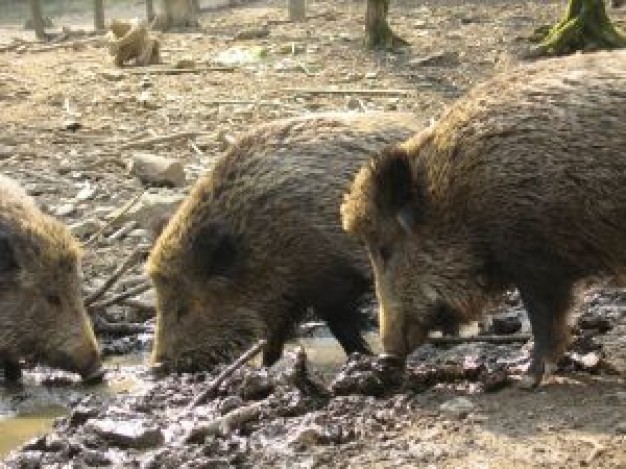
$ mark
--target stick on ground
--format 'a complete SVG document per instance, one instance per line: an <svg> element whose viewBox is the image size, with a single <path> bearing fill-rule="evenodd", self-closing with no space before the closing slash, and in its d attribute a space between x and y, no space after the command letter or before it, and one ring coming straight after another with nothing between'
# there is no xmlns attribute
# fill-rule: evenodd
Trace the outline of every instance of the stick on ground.
<svg viewBox="0 0 626 469"><path fill-rule="evenodd" d="M504 344L511 343L526 342L533 337L529 334L513 334L511 335L482 335L463 337L454 336L436 337L429 338L428 341L435 345L451 345L467 343L483 342L497 344Z"/></svg>
<svg viewBox="0 0 626 469"><path fill-rule="evenodd" d="M262 351L263 348L266 344L266 340L261 340L247 351L221 373L213 380L209 384L206 389L196 396L188 406L186 410L190 410L200 405L208 399L219 387L225 380L252 358Z"/></svg>
<svg viewBox="0 0 626 469"><path fill-rule="evenodd" d="M87 307L103 296L117 281L125 272L139 263L147 252L147 248L140 246L133 251L100 287L89 295L87 297L84 302L86 307Z"/></svg>
<svg viewBox="0 0 626 469"><path fill-rule="evenodd" d="M192 138L196 136L202 132L194 131L184 131L168 135L152 137L141 140L128 142L119 147L124 150L141 148L158 144L165 143L177 140L183 139Z"/></svg>
<svg viewBox="0 0 626 469"><path fill-rule="evenodd" d="M88 308L89 311L92 312L120 303L127 299L137 296L147 291L152 288L151 284L147 282L138 285L110 298L108 298L99 302L91 304Z"/></svg>
<svg viewBox="0 0 626 469"><path fill-rule="evenodd" d="M141 198L146 192L146 190L139 193L124 206L120 209L118 213L95 233L83 244L83 247L87 247L91 245L98 240L101 235L110 227L114 224L138 203Z"/></svg>

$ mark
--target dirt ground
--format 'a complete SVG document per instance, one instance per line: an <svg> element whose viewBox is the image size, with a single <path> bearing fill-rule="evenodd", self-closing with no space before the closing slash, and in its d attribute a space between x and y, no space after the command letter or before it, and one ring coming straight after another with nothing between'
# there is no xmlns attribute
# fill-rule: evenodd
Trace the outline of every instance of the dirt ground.
<svg viewBox="0 0 626 469"><path fill-rule="evenodd" d="M564 1L484 0L392 1L390 18L393 29L411 45L398 52L373 52L362 49L363 1L309 0L307 22L299 24L285 22L284 0L268 0L203 12L199 30L156 35L162 46L164 65L147 68L115 68L101 40L88 37L48 45L33 43L33 32L0 20L0 170L20 181L43 207L80 231L85 240L104 226L103 234L86 250L84 264L87 291L95 288L138 243L150 243L149 223L131 218L110 221L114 213L147 188L127 170L127 162L138 151L174 158L183 164L187 183L175 189L151 187L148 192L168 197L186 193L188 187L240 133L271 119L325 111L410 111L426 124L473 85L520 62L534 27L555 22L562 13ZM322 405L308 404L292 412L277 412L274 406L285 406L292 389L260 401L270 409L235 430L210 436L199 443L179 444L184 428L223 413L219 408L228 396L204 407L198 415L184 414L183 408L208 377L185 376L156 380L148 376L144 366L111 369L113 380L133 372L144 385L111 397L72 387L71 415L56 422L53 437L40 439L6 457L5 467L107 467L428 468L626 468L626 303L621 289L586 293L580 312L593 311L610 316L611 331L595 338L609 367L594 369L594 373L563 371L554 381L531 393L511 384L489 394L470 384L442 385L375 398L357 394L334 398ZM148 448L119 448L87 424L71 424L77 406L90 409L96 421L108 418L148 419L165 433L162 441ZM111 309L109 318L144 322L149 333L103 344L107 354L148 349L152 321L128 307ZM57 27L89 28L92 22L88 12L52 18ZM142 16L144 5L121 6L116 3L107 13L108 18ZM164 143L130 148L138 140L188 131L187 135ZM461 412L440 405L463 396L471 405ZM626 9L610 11L613 19L626 26ZM184 58L196 68L174 71L175 64ZM233 407L247 407L255 399L244 399ZM497 347L488 349L490 356L502 352ZM134 277L141 277L141 267L135 268Z"/></svg>

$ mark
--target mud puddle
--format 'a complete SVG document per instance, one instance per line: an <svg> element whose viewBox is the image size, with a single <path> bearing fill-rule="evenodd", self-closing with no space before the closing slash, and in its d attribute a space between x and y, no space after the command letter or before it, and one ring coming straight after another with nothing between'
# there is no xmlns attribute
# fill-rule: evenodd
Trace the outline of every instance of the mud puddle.
<svg viewBox="0 0 626 469"><path fill-rule="evenodd" d="M21 385L6 387L0 384L0 459L32 438L46 433L52 430L55 419L68 414L72 403L89 394L104 397L127 393L140 389L143 383L139 370L145 367L148 357L143 353L135 353L127 355L109 357L103 363L107 370L107 381L99 385L86 387L77 381L70 381L69 375L53 373L49 374L42 371L26 372Z"/></svg>

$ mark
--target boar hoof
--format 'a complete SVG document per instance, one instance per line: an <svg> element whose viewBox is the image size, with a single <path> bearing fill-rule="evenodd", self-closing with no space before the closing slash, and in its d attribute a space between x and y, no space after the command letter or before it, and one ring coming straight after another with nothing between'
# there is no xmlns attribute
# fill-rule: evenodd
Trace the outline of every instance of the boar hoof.
<svg viewBox="0 0 626 469"><path fill-rule="evenodd" d="M99 368L85 375L82 375L82 379L83 383L89 385L98 384L103 382L106 371L104 368L100 367Z"/></svg>
<svg viewBox="0 0 626 469"><path fill-rule="evenodd" d="M379 355L380 361L382 364L391 368L404 368L406 362L405 357L393 354L384 353Z"/></svg>
<svg viewBox="0 0 626 469"><path fill-rule="evenodd" d="M4 364L4 371L5 381L13 383L20 381L22 377L22 370L19 364L14 362L6 361Z"/></svg>
<svg viewBox="0 0 626 469"><path fill-rule="evenodd" d="M519 386L523 389L534 389L540 386L545 380L553 375L557 368L556 363L545 361L539 361L533 360L530 365L526 375L520 380Z"/></svg>

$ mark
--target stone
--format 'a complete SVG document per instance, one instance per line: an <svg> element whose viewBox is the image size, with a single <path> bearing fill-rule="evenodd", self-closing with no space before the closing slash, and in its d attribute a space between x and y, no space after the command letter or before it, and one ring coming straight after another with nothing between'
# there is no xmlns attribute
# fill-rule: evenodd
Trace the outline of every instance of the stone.
<svg viewBox="0 0 626 469"><path fill-rule="evenodd" d="M146 192L133 207L120 217L119 222L124 223L131 220L135 220L140 228L146 229L150 231L156 230L160 230L171 216L181 202L185 197L184 195L175 193L156 193ZM113 218L119 213L117 209L110 213L108 217Z"/></svg>
<svg viewBox="0 0 626 469"><path fill-rule="evenodd" d="M290 439L289 444L292 445L296 445L305 447L309 447L328 443L328 438L323 429L323 428L318 425L312 425L301 429Z"/></svg>
<svg viewBox="0 0 626 469"><path fill-rule="evenodd" d="M183 165L179 161L148 153L135 153L129 165L129 169L131 173L139 178L144 184L163 185L174 187L179 187L185 185L186 181Z"/></svg>
<svg viewBox="0 0 626 469"><path fill-rule="evenodd" d="M100 74L105 80L116 82L121 80L127 75L123 72L118 70L105 70L100 73Z"/></svg>
<svg viewBox="0 0 626 469"><path fill-rule="evenodd" d="M455 66L459 65L459 58L457 52L441 52L433 54L423 57L421 57L410 60L409 66L414 67L448 67Z"/></svg>
<svg viewBox="0 0 626 469"><path fill-rule="evenodd" d="M83 405L79 405L73 409L70 415L69 419L69 423L71 427L76 427L81 426L87 422L88 420L97 416L98 412L97 408L87 407Z"/></svg>
<svg viewBox="0 0 626 469"><path fill-rule="evenodd" d="M233 410L242 406L244 401L238 396L231 395L227 397L222 400L218 406L218 411L222 416Z"/></svg>
<svg viewBox="0 0 626 469"><path fill-rule="evenodd" d="M102 223L98 220L93 218L89 218L69 225L69 228L73 235L78 238L84 238L98 231L102 227Z"/></svg>
<svg viewBox="0 0 626 469"><path fill-rule="evenodd" d="M447 415L458 419L462 419L466 417L474 410L475 406L470 400L464 397L456 397L440 405L439 410L443 413Z"/></svg>
<svg viewBox="0 0 626 469"><path fill-rule="evenodd" d="M124 448L146 449L159 446L164 443L164 437L160 429L142 420L124 420L102 419L89 422L84 427L89 431L95 434L113 446Z"/></svg>
<svg viewBox="0 0 626 469"><path fill-rule="evenodd" d="M177 60L174 64L174 68L177 69L192 69L196 67L196 62L192 57L188 56Z"/></svg>
<svg viewBox="0 0 626 469"><path fill-rule="evenodd" d="M522 327L522 322L517 314L513 313L514 314L504 314L493 316L491 323L490 332L497 334L503 334L503 335L516 333L520 331Z"/></svg>
<svg viewBox="0 0 626 469"><path fill-rule="evenodd" d="M266 370L259 370L259 371L247 373L244 378L241 388L242 397L246 400L254 400L263 399L270 395L274 389L274 385L268 375Z"/></svg>
<svg viewBox="0 0 626 469"><path fill-rule="evenodd" d="M244 29L238 32L235 36L235 40L247 40L264 38L270 36L270 29L264 25L260 27L253 27Z"/></svg>
<svg viewBox="0 0 626 469"><path fill-rule="evenodd" d="M0 144L0 160L8 158L14 155L16 151L16 147L15 146L7 145Z"/></svg>
<svg viewBox="0 0 626 469"><path fill-rule="evenodd" d="M72 214L76 211L76 207L75 205L71 203L67 203L60 206L55 209L54 214L59 217L62 217L67 216Z"/></svg>

